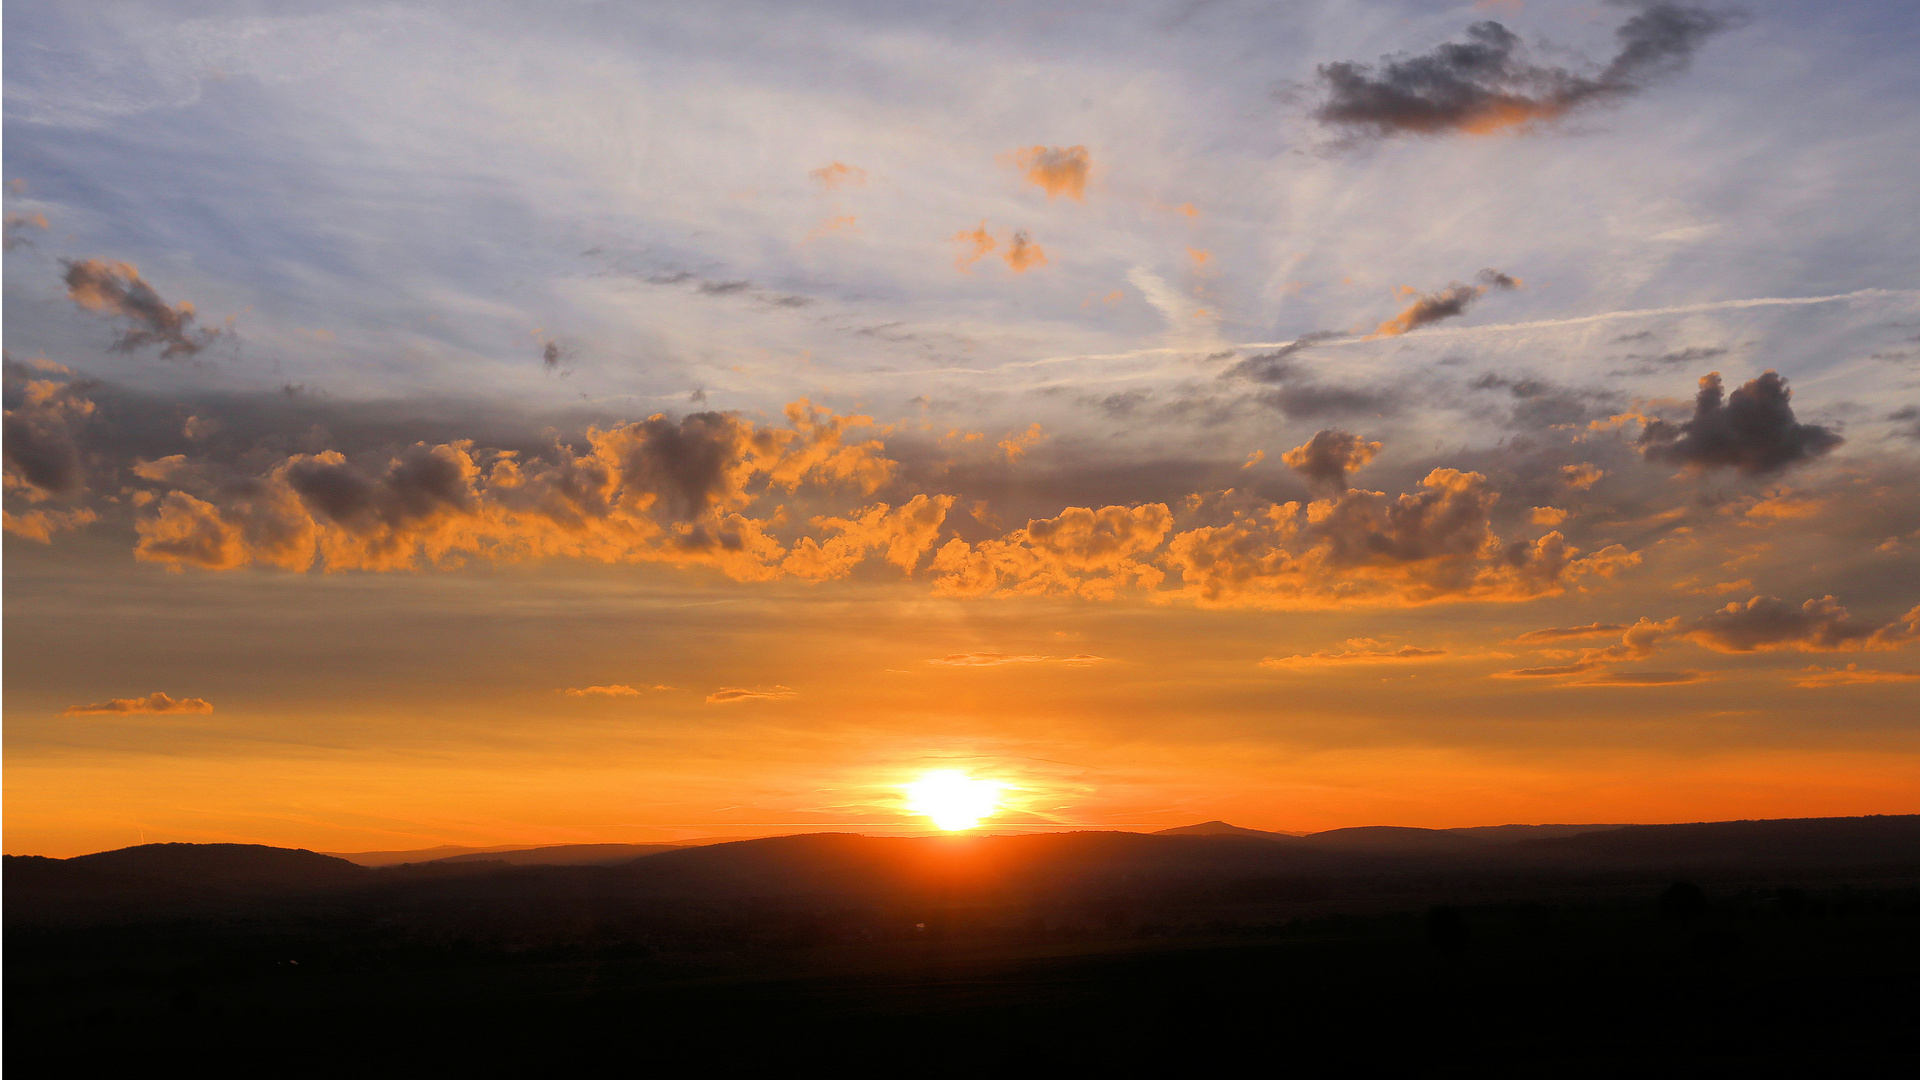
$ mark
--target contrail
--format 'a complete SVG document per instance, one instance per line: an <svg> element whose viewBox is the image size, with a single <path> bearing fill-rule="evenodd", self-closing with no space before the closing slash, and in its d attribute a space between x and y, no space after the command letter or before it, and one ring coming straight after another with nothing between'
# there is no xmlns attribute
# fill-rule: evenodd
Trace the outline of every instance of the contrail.
<svg viewBox="0 0 1920 1080"><path fill-rule="evenodd" d="M1868 288L1847 293L1813 297L1768 297L1728 300L1654 308L1621 310L1574 317L1503 324L1425 328L1401 336L1398 340L1443 336L1459 336L1575 326L1614 320L1777 306L1803 306L1878 298L1920 296L1920 290ZM1153 347L1114 353L1061 355L1029 360L1013 361L982 368L952 366L866 373L881 376L921 376L931 374L961 374L984 375L1037 368L1075 362L1130 360L1159 355L1209 354L1283 348L1300 343L1301 338L1288 341ZM1315 347L1348 345L1377 340L1370 335L1354 335L1318 338L1310 343Z"/></svg>
<svg viewBox="0 0 1920 1080"><path fill-rule="evenodd" d="M1920 291L1872 288L1848 293L1814 297L1785 297L1740 299L1656 308L1623 310L1569 318L1514 323L1432 328L1417 331L1418 336L1464 335L1529 329L1573 326L1612 320L1774 306L1802 306L1874 298L1920 295ZM1317 345L1338 345L1370 340L1366 337L1350 336L1324 339ZM1285 347L1296 342L1242 343L1238 349L1260 349Z"/></svg>

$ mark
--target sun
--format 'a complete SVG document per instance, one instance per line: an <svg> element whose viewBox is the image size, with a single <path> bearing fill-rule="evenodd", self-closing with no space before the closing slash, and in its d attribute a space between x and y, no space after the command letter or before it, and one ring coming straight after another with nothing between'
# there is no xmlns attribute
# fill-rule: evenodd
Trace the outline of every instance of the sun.
<svg viewBox="0 0 1920 1080"><path fill-rule="evenodd" d="M923 774L921 778L907 785L908 807L915 812L931 818L938 827L947 831L961 831L972 828L999 808L999 798L1003 785L994 781L977 779L960 770L934 770Z"/></svg>

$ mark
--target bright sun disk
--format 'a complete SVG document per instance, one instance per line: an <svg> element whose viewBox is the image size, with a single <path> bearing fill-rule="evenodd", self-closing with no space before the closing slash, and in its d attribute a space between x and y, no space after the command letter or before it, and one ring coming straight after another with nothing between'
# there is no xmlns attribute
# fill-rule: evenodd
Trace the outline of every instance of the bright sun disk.
<svg viewBox="0 0 1920 1080"><path fill-rule="evenodd" d="M976 779L959 770L933 770L906 786L909 809L932 819L939 828L949 831L960 831L972 828L999 808L999 795L1003 785L993 781Z"/></svg>

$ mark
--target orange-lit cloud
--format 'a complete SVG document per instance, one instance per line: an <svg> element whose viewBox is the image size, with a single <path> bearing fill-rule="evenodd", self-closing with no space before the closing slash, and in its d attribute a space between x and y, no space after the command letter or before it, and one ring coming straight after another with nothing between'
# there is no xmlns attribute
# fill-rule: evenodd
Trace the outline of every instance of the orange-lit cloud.
<svg viewBox="0 0 1920 1080"><path fill-rule="evenodd" d="M1282 460L1287 466L1312 484L1337 492L1346 491L1348 475L1362 468L1376 456L1384 446L1379 442L1366 442L1350 432L1327 429L1317 432L1307 443L1283 453Z"/></svg>
<svg viewBox="0 0 1920 1080"><path fill-rule="evenodd" d="M1002 256L1014 273L1022 273L1028 270L1046 265L1048 260L1044 250L1037 244L1031 241L1029 234L1024 230L1018 230L1013 235L1006 250Z"/></svg>
<svg viewBox="0 0 1920 1080"><path fill-rule="evenodd" d="M962 251L956 258L956 266L963 271L969 271L974 263L997 248L997 242L988 232L983 221L975 230L958 232L951 239L962 246Z"/></svg>
<svg viewBox="0 0 1920 1080"><path fill-rule="evenodd" d="M208 701L198 698L174 698L162 692L155 692L143 698L113 699L95 704L68 706L61 715L115 715L205 714L213 712L213 707Z"/></svg>
<svg viewBox="0 0 1920 1080"><path fill-rule="evenodd" d="M1264 668L1286 670L1315 667L1431 660L1448 655L1446 650L1405 646L1394 650L1374 648L1349 649L1337 652L1327 651L1261 659L1259 666Z"/></svg>
<svg viewBox="0 0 1920 1080"><path fill-rule="evenodd" d="M1566 510L1550 507L1532 507L1529 519L1533 524L1551 528L1557 527L1563 524L1569 515Z"/></svg>
<svg viewBox="0 0 1920 1080"><path fill-rule="evenodd" d="M868 174L865 169L843 163L836 160L825 166L809 171L808 176L828 190L832 190L844 187L858 187L866 184Z"/></svg>
<svg viewBox="0 0 1920 1080"><path fill-rule="evenodd" d="M1014 152L1014 162L1024 173L1025 179L1046 191L1049 197L1064 196L1083 202L1091 163L1090 154L1085 146L1077 145L1069 148L1036 146Z"/></svg>
<svg viewBox="0 0 1920 1080"><path fill-rule="evenodd" d="M1066 594L1108 599L1129 586L1153 587L1165 578L1165 573L1144 558L1161 544L1173 524L1172 514L1164 504L1150 504L1138 507L1070 508L1053 518L1033 520L999 540L988 540L972 545L956 537L938 550L933 563L936 594L961 596Z"/></svg>
<svg viewBox="0 0 1920 1080"><path fill-rule="evenodd" d="M775 700L796 697L796 692L784 686L775 686L770 688L759 689L741 688L723 688L710 693L705 699L708 704L727 704L766 700Z"/></svg>
<svg viewBox="0 0 1920 1080"><path fill-rule="evenodd" d="M1844 668L1824 668L1817 665L1812 665L1796 674L1794 686L1808 688L1823 688L1837 686L1882 684L1920 681L1920 672L1894 671L1863 669L1851 662Z"/></svg>
<svg viewBox="0 0 1920 1080"><path fill-rule="evenodd" d="M839 231L858 231L857 218L853 215L840 215L825 220L811 230L805 239L809 241L817 239Z"/></svg>
<svg viewBox="0 0 1920 1080"><path fill-rule="evenodd" d="M1040 424L1034 423L1023 433L1009 435L998 443L998 447L1004 454L1008 462L1017 462L1029 449L1045 440L1046 436Z"/></svg>
<svg viewBox="0 0 1920 1080"><path fill-rule="evenodd" d="M1493 269L1485 269L1480 272L1478 285L1454 283L1441 290L1423 295L1411 287L1403 288L1402 292L1416 295L1416 299L1396 316L1381 323L1372 336L1383 337L1403 335L1414 329L1460 315L1491 289L1518 289L1523 285L1519 279Z"/></svg>
<svg viewBox="0 0 1920 1080"><path fill-rule="evenodd" d="M1560 470L1563 480L1569 488L1576 490L1589 490L1605 476L1605 471L1589 463L1578 463L1562 466Z"/></svg>
<svg viewBox="0 0 1920 1080"><path fill-rule="evenodd" d="M562 691L566 696L575 697L606 696L610 697L621 696L639 696L641 691L629 685L620 684L590 686L581 688L567 688Z"/></svg>
<svg viewBox="0 0 1920 1080"><path fill-rule="evenodd" d="M1069 656L1037 655L1020 655L992 652L954 653L944 657L927 660L929 664L953 667L989 667L1022 664L1038 664L1049 663L1073 666L1086 666L1105 662L1105 658L1089 654L1077 654Z"/></svg>
<svg viewBox="0 0 1920 1080"><path fill-rule="evenodd" d="M83 507L68 510L36 509L16 514L12 512L0 512L0 519L5 531L48 545L56 533L82 528L98 520L97 512Z"/></svg>

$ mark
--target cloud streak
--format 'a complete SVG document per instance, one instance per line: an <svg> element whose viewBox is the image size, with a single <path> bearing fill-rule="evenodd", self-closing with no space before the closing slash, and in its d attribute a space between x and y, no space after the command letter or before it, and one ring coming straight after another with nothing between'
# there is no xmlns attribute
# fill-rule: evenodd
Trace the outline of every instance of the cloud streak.
<svg viewBox="0 0 1920 1080"><path fill-rule="evenodd" d="M210 714L214 707L204 699L193 697L177 699L163 692L155 692L145 697L114 699L93 704L68 706L61 715L156 715L179 714Z"/></svg>

